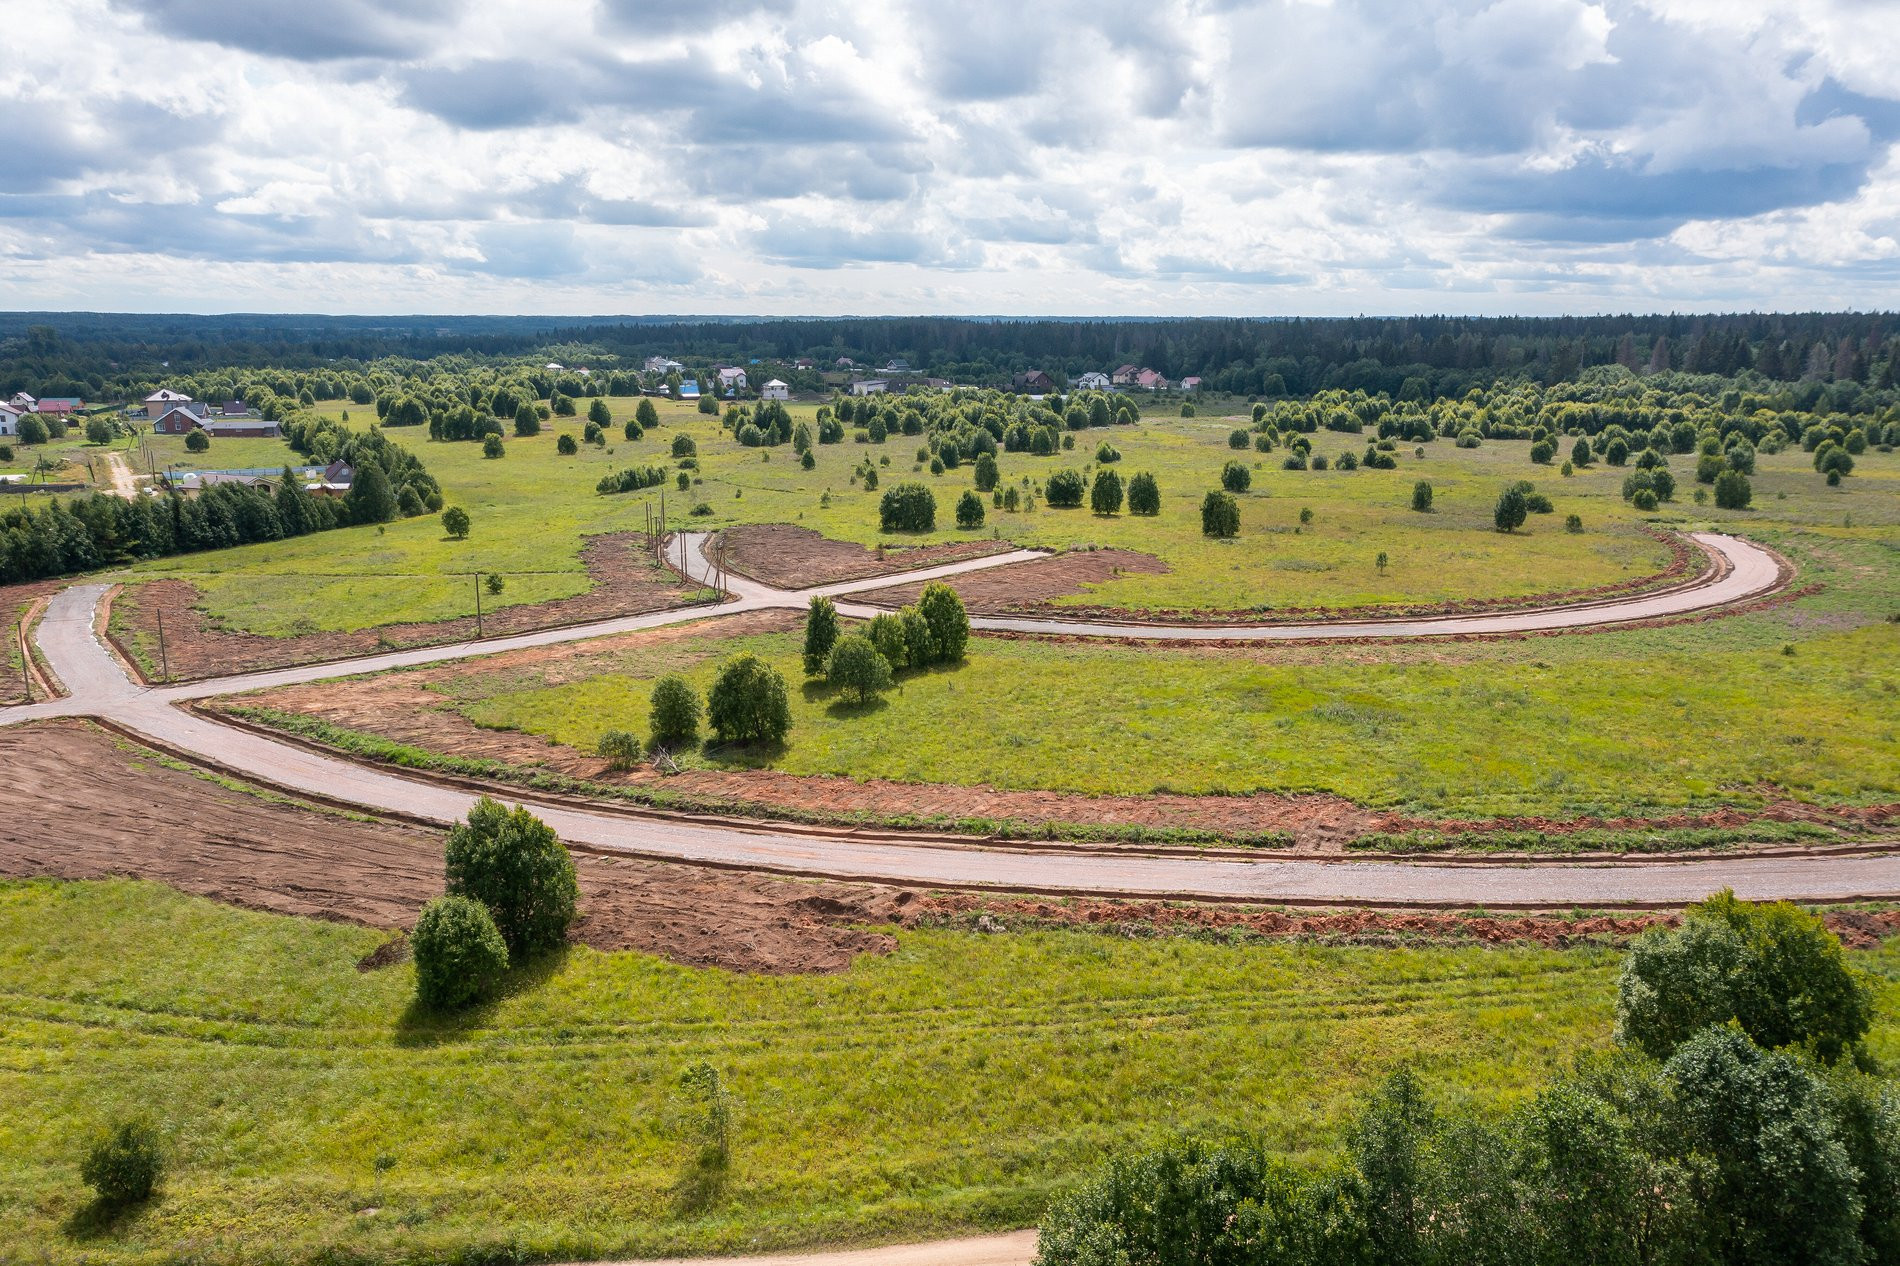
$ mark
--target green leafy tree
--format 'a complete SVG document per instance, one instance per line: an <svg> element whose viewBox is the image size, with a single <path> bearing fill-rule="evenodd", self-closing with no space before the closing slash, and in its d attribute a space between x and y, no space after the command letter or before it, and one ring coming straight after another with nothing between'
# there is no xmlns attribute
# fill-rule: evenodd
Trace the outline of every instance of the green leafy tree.
<svg viewBox="0 0 1900 1266"><path fill-rule="evenodd" d="M878 651L894 669L906 667L911 662L902 619L897 613L879 613L872 618L866 630L866 635Z"/></svg>
<svg viewBox="0 0 1900 1266"><path fill-rule="evenodd" d="M1204 535L1219 538L1233 538L1239 534L1240 516L1238 503L1231 494L1219 491L1209 491L1203 499L1201 514Z"/></svg>
<svg viewBox="0 0 1900 1266"><path fill-rule="evenodd" d="M43 422L29 416L22 419L19 425L19 431L22 442L28 444L38 444L47 442L47 430ZM184 445L187 451L194 453L205 453L210 448L210 438L207 432L197 427L186 433Z"/></svg>
<svg viewBox="0 0 1900 1266"><path fill-rule="evenodd" d="M855 692L860 703L865 703L892 684L892 665L866 636L851 633L838 639L824 665L827 684L842 691Z"/></svg>
<svg viewBox="0 0 1900 1266"><path fill-rule="evenodd" d="M565 456L571 456L578 453L578 445L574 436L570 434L564 433L558 436L556 447L559 454Z"/></svg>
<svg viewBox="0 0 1900 1266"><path fill-rule="evenodd" d="M500 459L504 454L505 450L502 438L498 435L490 433L483 438L483 457L489 459Z"/></svg>
<svg viewBox="0 0 1900 1266"><path fill-rule="evenodd" d="M541 421L538 411L531 402L523 402L517 410L513 422L515 436L524 438L538 435L541 429Z"/></svg>
<svg viewBox="0 0 1900 1266"><path fill-rule="evenodd" d="M1081 472L1073 469L1063 469L1050 474L1045 486L1045 500L1051 508L1074 508L1081 506L1086 490L1086 482Z"/></svg>
<svg viewBox="0 0 1900 1266"><path fill-rule="evenodd" d="M1728 469L1717 475L1714 484L1714 502L1719 508L1733 510L1748 509L1752 501L1752 487L1749 479L1740 470Z"/></svg>
<svg viewBox="0 0 1900 1266"><path fill-rule="evenodd" d="M925 532L935 530L936 503L934 495L926 484L907 480L884 491L880 500L880 526L883 531Z"/></svg>
<svg viewBox="0 0 1900 1266"><path fill-rule="evenodd" d="M973 476L974 486L977 491L984 492L993 491L998 483L999 475L998 466L994 454L982 453L977 458L974 465Z"/></svg>
<svg viewBox="0 0 1900 1266"><path fill-rule="evenodd" d="M114 437L114 431L111 421L101 416L95 416L88 419L85 426L85 434L88 442L95 445L109 444Z"/></svg>
<svg viewBox="0 0 1900 1266"><path fill-rule="evenodd" d="M840 635L840 626L835 604L828 597L814 596L809 603L804 635L803 658L804 670L809 677L823 674L829 656Z"/></svg>
<svg viewBox="0 0 1900 1266"><path fill-rule="evenodd" d="M703 706L698 693L685 678L677 674L665 674L656 681L651 694L649 731L655 746L681 747L697 741Z"/></svg>
<svg viewBox="0 0 1900 1266"><path fill-rule="evenodd" d="M1113 515L1120 511L1124 495L1123 483L1118 473L1108 469L1097 471L1091 486L1090 498L1092 512L1101 515Z"/></svg>
<svg viewBox="0 0 1900 1266"><path fill-rule="evenodd" d="M521 805L510 811L484 795L470 811L467 821L451 828L447 845L447 890L450 895L471 897L487 907L511 954L518 960L561 944L575 916L578 891L573 861L553 830Z"/></svg>
<svg viewBox="0 0 1900 1266"><path fill-rule="evenodd" d="M508 968L509 950L487 906L473 898L452 894L433 900L423 907L409 941L415 965L417 997L425 1006L441 1009L457 1008L491 995Z"/></svg>
<svg viewBox="0 0 1900 1266"><path fill-rule="evenodd" d="M1494 523L1497 531L1508 533L1523 525L1528 516L1529 508L1526 493L1514 486L1507 489L1501 494L1494 510Z"/></svg>
<svg viewBox="0 0 1900 1266"><path fill-rule="evenodd" d="M445 532L451 539L462 540L467 539L472 526L470 516L464 508L452 506L442 512L441 521Z"/></svg>
<svg viewBox="0 0 1900 1266"><path fill-rule="evenodd" d="M636 407L635 414L635 419L640 425L642 429L651 429L658 426L660 421L656 408L651 399L642 398Z"/></svg>
<svg viewBox="0 0 1900 1266"><path fill-rule="evenodd" d="M611 425L612 419L611 411L603 399L595 397L590 404L586 416L588 421L599 427L605 427Z"/></svg>
<svg viewBox="0 0 1900 1266"><path fill-rule="evenodd" d="M1131 477L1127 489L1127 503L1130 514L1150 516L1157 515L1160 509L1160 495L1157 482L1150 472L1141 472Z"/></svg>
<svg viewBox="0 0 1900 1266"><path fill-rule="evenodd" d="M1229 434L1228 443L1230 448L1240 450L1248 448L1251 442L1249 432L1244 429L1235 429Z"/></svg>
<svg viewBox="0 0 1900 1266"><path fill-rule="evenodd" d="M1411 502L1411 507L1414 512L1429 513L1433 511L1434 492L1432 484L1426 481L1419 481L1414 484Z"/></svg>
<svg viewBox="0 0 1900 1266"><path fill-rule="evenodd" d="M117 1122L94 1139L81 1163L81 1179L94 1190L100 1203L110 1208L121 1208L148 1200L153 1193L163 1168L163 1153L157 1130L142 1117Z"/></svg>
<svg viewBox="0 0 1900 1266"><path fill-rule="evenodd" d="M1238 493L1247 491L1251 484L1251 470L1241 461L1228 461L1223 467L1221 477L1222 486L1228 493Z"/></svg>
<svg viewBox="0 0 1900 1266"><path fill-rule="evenodd" d="M958 528L964 530L973 530L982 527L985 519L985 505L974 490L965 490L958 499L955 508L955 518Z"/></svg>
<svg viewBox="0 0 1900 1266"><path fill-rule="evenodd" d="M366 460L361 463L355 471L350 490L345 497L345 506L350 522L358 524L386 523L398 516L398 502L380 462L375 460Z"/></svg>
<svg viewBox="0 0 1900 1266"><path fill-rule="evenodd" d="M723 744L781 743L791 725L789 696L783 675L754 655L745 652L725 662L708 696L708 718L713 731Z"/></svg>
<svg viewBox="0 0 1900 1266"><path fill-rule="evenodd" d="M1814 916L1786 903L1756 904L1739 901L1726 889L1687 910L1680 928L1647 931L1631 948L1618 982L1617 1037L1656 1058L1664 1058L1700 1029L1733 1021L1760 1046L1800 1048L1831 1064L1850 1052L1867 1032L1873 1017L1873 992L1865 976L1848 962L1838 939Z"/></svg>
<svg viewBox="0 0 1900 1266"><path fill-rule="evenodd" d="M953 663L963 659L970 632L969 619L964 604L954 589L944 582L934 581L925 586L919 598L917 609L929 631L930 662Z"/></svg>

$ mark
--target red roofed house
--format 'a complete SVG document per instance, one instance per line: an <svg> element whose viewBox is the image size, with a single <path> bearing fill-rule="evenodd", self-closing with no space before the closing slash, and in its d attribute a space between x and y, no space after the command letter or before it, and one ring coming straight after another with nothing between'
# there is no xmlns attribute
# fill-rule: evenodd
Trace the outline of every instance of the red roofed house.
<svg viewBox="0 0 1900 1266"><path fill-rule="evenodd" d="M1202 378L1197 376L1190 376L1182 379L1179 385L1182 391L1194 391L1199 389L1202 384Z"/></svg>
<svg viewBox="0 0 1900 1266"><path fill-rule="evenodd" d="M1151 369L1144 369L1139 372L1134 384L1143 389L1158 391L1165 390L1170 386L1169 381L1164 375Z"/></svg>
<svg viewBox="0 0 1900 1266"><path fill-rule="evenodd" d="M36 411L45 414L71 415L84 409L84 400L77 398L44 398L38 401Z"/></svg>

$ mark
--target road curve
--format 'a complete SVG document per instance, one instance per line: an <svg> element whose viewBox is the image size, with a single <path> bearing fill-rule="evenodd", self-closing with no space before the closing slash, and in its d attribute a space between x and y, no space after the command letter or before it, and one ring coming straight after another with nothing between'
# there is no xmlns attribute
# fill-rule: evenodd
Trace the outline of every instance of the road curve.
<svg viewBox="0 0 1900 1266"><path fill-rule="evenodd" d="M1036 1258L1037 1231L1027 1230L1001 1234L916 1244L756 1256L661 1260L642 1262L590 1263L586 1266L1026 1266Z"/></svg>
<svg viewBox="0 0 1900 1266"><path fill-rule="evenodd" d="M1164 856L1127 849L1050 849L848 832L814 833L758 824L698 822L542 801L529 794L519 798L576 845L667 860L826 877L1034 892L1187 897L1298 903L1441 904L1528 907L1681 904L1728 885L1744 897L1840 900L1900 895L1900 857L1787 856L1614 864L1494 864ZM703 617L706 609L656 613L598 625L169 687L148 687L132 680L95 632L104 585L80 585L55 595L36 633L42 653L71 692L65 699L0 711L0 726L56 716L96 716L162 748L290 792L445 824L465 816L476 794L237 728L174 706L194 699L291 682L317 680L410 663L425 663ZM719 612L781 604L785 598L743 593ZM1744 570L1744 553L1728 575ZM951 574L967 564L931 570Z"/></svg>

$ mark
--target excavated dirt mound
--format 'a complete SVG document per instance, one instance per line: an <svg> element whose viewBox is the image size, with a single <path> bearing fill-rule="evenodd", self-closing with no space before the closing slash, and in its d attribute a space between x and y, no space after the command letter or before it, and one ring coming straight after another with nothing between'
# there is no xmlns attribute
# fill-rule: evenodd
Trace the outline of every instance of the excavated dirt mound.
<svg viewBox="0 0 1900 1266"><path fill-rule="evenodd" d="M1120 549L1074 550L1047 558L945 578L945 582L955 589L969 610L979 615L1005 615L1049 612L1052 599L1088 592L1093 586L1125 574L1167 574L1168 566L1150 554ZM898 584L852 596L856 600L893 608L917 601L922 584ZM1059 613L1072 614L1065 606Z"/></svg>
<svg viewBox="0 0 1900 1266"><path fill-rule="evenodd" d="M990 539L911 547L880 546L874 550L855 543L829 539L810 529L787 524L766 524L731 527L720 535L727 548L726 561L731 571L779 588L797 589L876 577L894 571L930 567L1006 552L1014 548L1008 541Z"/></svg>
<svg viewBox="0 0 1900 1266"><path fill-rule="evenodd" d="M0 730L0 756L10 773L0 788L0 876L80 879L126 876L161 882L187 892L254 909L392 928L407 928L423 903L443 892L443 833L410 825L366 822L236 790L172 767L84 722L59 722ZM576 852L583 916L575 939L601 950L636 949L688 964L762 973L841 971L856 954L889 952L892 937L849 925L895 923L914 898L907 890L872 885L809 882ZM378 951L384 961L400 961L399 951Z"/></svg>
<svg viewBox="0 0 1900 1266"><path fill-rule="evenodd" d="M477 627L474 617L283 637L257 635L222 629L207 623L197 588L179 580L159 580L128 586L115 601L117 622L129 621L144 646L155 647L162 612L167 660L173 680L186 680L331 660L401 648L454 642L474 638ZM490 637L626 616L678 606L701 590L655 562L645 534L628 532L588 537L580 555L593 586L586 592L566 599L504 607L484 613L481 628Z"/></svg>

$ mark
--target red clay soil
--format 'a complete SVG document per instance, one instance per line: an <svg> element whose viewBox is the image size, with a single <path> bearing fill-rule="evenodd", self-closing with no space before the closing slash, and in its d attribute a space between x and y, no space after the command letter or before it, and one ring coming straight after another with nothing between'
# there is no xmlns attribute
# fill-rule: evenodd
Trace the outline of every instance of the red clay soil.
<svg viewBox="0 0 1900 1266"><path fill-rule="evenodd" d="M1057 611L1064 615L1090 608L1050 607L1054 598L1089 592L1096 585L1125 574L1166 574L1170 568L1150 554L1120 549L1070 550L1047 558L948 577L945 582L955 589L971 613L982 615L1016 615ZM906 582L852 596L856 600L881 606L898 607L917 601L923 585ZM1125 619L1131 614L1125 610L1115 613Z"/></svg>
<svg viewBox="0 0 1900 1266"><path fill-rule="evenodd" d="M1530 915L1499 916L1468 912L1421 912L1354 910L1315 912L1145 901L1004 898L966 894L931 894L915 902L905 914L908 924L964 926L990 932L1034 927L1088 927L1123 930L1136 926L1164 934L1225 933L1238 930L1258 936L1377 944L1429 942L1434 943L1537 944L1560 949L1581 942L1624 941L1653 926L1673 927L1681 921L1678 915L1659 913L1564 916ZM1851 948L1877 948L1883 939L1900 933L1900 909L1828 911L1824 922Z"/></svg>
<svg viewBox="0 0 1900 1266"><path fill-rule="evenodd" d="M159 612L163 613L167 659L173 680L187 680L331 660L399 648L457 642L476 636L475 617L284 637L257 635L218 628L208 623L197 588L179 580L156 580L128 586L115 601L115 625L128 622L155 661ZM484 614L481 630L490 637L638 614L678 606L701 590L653 561L646 535L631 532L588 537L580 556L593 586L586 592L566 599L502 607Z"/></svg>
<svg viewBox="0 0 1900 1266"><path fill-rule="evenodd" d="M61 580L45 580L0 587L0 636L17 637L17 628L13 622L36 600L50 597L68 582ZM0 655L0 707L27 702L25 682L17 669L5 669L6 657ZM44 701L49 693L40 683L33 686L33 700Z"/></svg>
<svg viewBox="0 0 1900 1266"><path fill-rule="evenodd" d="M1276 624L1323 618L1342 621L1478 614L1586 602L1631 595L1678 582L1708 557L1688 540L1665 532L1648 532L1670 548L1672 561L1660 572L1603 585L1517 597L1355 607L1283 607L1236 610L1221 608L1152 609L1088 604L1054 604L1054 599L1088 592L1093 586L1123 574L1165 574L1169 569L1160 560L1144 553L1112 549L1072 551L1046 559L947 578L973 613L983 615L1027 615L1118 621L1134 619L1161 625ZM915 601L921 586L896 585L854 596L877 605L896 606Z"/></svg>
<svg viewBox="0 0 1900 1266"><path fill-rule="evenodd" d="M398 823L364 821L237 790L160 763L154 756L82 722L54 722L0 731L0 755L11 775L0 786L0 876L80 879L125 876L162 882L186 892L253 909L389 928L408 928L420 906L443 890L443 833ZM582 900L576 940L602 950L635 949L691 965L760 973L842 971L857 954L889 952L893 938L852 925L894 923L914 898L907 890L872 885L810 882L576 852Z"/></svg>
<svg viewBox="0 0 1900 1266"><path fill-rule="evenodd" d="M989 539L910 547L880 545L874 550L855 543L830 539L813 530L788 524L763 524L732 527L722 532L728 570L778 588L795 589L860 580L896 571L931 567L1008 551L1014 548L1008 541Z"/></svg>

